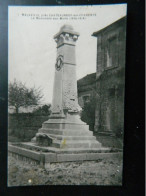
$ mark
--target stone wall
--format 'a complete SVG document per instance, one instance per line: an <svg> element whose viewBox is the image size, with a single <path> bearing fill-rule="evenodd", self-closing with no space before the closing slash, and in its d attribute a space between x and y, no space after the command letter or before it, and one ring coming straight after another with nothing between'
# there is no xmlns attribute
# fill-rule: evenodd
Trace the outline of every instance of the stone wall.
<svg viewBox="0 0 146 196"><path fill-rule="evenodd" d="M16 137L22 141L29 141L34 137L37 132L39 128L41 128L43 122L49 119L48 115L43 115L45 116L39 115L38 115L31 113L21 113L19 114L9 114L8 121L8 136L9 136L8 140L11 141L11 137Z"/></svg>
<svg viewBox="0 0 146 196"><path fill-rule="evenodd" d="M100 127L100 132L104 131L108 131L113 132L117 134L121 132L122 132L124 123L124 79L123 72L124 74L124 69L120 69L116 70L111 70L107 72L103 73L99 80L97 82L97 88L98 90L100 85L100 94L99 92L100 98L98 101L96 107L96 114L97 116L97 110L100 118L97 122L98 118L95 118L95 119L99 126L98 127L98 132Z"/></svg>
<svg viewBox="0 0 146 196"><path fill-rule="evenodd" d="M120 150L123 150L123 139L115 136L106 135L98 134L99 133L95 134L96 138L102 145L102 147L108 147Z"/></svg>
<svg viewBox="0 0 146 196"><path fill-rule="evenodd" d="M95 131L100 133L101 132L108 132L121 138L123 132L124 126L124 99L125 77L125 61L126 39L126 17L121 19L103 29L98 32L92 34L97 37L97 63L96 82L97 100L95 118Z"/></svg>

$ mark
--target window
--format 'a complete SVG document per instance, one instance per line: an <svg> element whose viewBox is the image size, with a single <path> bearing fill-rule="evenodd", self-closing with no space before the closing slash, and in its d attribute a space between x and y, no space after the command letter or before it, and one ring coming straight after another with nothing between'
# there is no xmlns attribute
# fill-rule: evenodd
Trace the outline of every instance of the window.
<svg viewBox="0 0 146 196"><path fill-rule="evenodd" d="M108 41L107 52L107 67L113 67L114 65L114 68L117 64L117 51L118 53L117 46L117 41L116 37L112 37L114 38L110 38Z"/></svg>

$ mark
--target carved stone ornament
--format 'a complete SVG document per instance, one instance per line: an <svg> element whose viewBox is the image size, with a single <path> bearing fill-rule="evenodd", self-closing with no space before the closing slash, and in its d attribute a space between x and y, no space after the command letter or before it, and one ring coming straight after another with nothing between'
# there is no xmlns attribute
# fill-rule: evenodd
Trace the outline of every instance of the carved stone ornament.
<svg viewBox="0 0 146 196"><path fill-rule="evenodd" d="M72 111L77 112L81 110L81 109L79 105L78 104L77 97L77 93L74 89L73 91L74 87L74 82L72 81L68 81L64 82L64 89L63 98L64 102L63 103L63 107L68 110L74 112Z"/></svg>
<svg viewBox="0 0 146 196"><path fill-rule="evenodd" d="M60 54L57 58L55 66L57 71L59 71L63 66L63 56L61 55Z"/></svg>

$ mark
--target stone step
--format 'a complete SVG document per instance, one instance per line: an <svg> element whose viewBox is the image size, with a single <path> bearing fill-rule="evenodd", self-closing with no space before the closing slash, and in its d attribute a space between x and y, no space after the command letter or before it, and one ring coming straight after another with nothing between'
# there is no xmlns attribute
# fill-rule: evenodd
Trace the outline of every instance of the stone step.
<svg viewBox="0 0 146 196"><path fill-rule="evenodd" d="M112 149L103 147L97 148L74 148L60 149L55 149L52 147L50 147L49 150L51 151L52 149L52 152L56 152L60 154L63 153L68 153L66 154L70 153L68 154L73 153L77 153L75 154L82 153L104 153L112 151L110 150Z"/></svg>
<svg viewBox="0 0 146 196"><path fill-rule="evenodd" d="M50 134L46 134L49 136L55 139L60 140L75 140L73 141L80 140L96 140L96 137L94 136L83 136L85 135L79 136L68 136L60 135Z"/></svg>
<svg viewBox="0 0 146 196"><path fill-rule="evenodd" d="M84 141L83 140L79 141L81 140L75 141L70 140L72 141L64 141L54 140L52 144L52 147L61 148L99 148L101 147L101 143L100 143L97 141L88 140Z"/></svg>
<svg viewBox="0 0 146 196"><path fill-rule="evenodd" d="M47 169L48 168L50 168L50 163L54 163L70 161L89 161L102 160L103 162L109 159L111 159L111 160L115 158L122 159L123 157L123 152L110 152L110 149L104 148L94 149L80 149L82 148L76 149L54 149L54 151L52 146L52 153L51 150L48 152L44 152L42 151L36 152L35 149L30 150L23 147L16 146L9 144L8 147L8 151L9 155L13 156L17 159L19 159L32 164L39 164ZM25 144L29 146L33 145L31 143L29 143L31 144Z"/></svg>
<svg viewBox="0 0 146 196"><path fill-rule="evenodd" d="M66 129L64 130L60 129L62 130L54 129L41 128L37 131L40 133L52 134L57 135L72 136L93 136L93 132L88 130L89 131L83 130L71 130L67 129L66 131Z"/></svg>
<svg viewBox="0 0 146 196"><path fill-rule="evenodd" d="M42 128L58 129L62 129L65 130L63 129L78 130L89 130L89 125L84 124L70 123L43 123L42 126Z"/></svg>
<svg viewBox="0 0 146 196"><path fill-rule="evenodd" d="M45 152L49 152L60 153L58 154L63 153L78 153L76 154L81 153L92 153L99 152L97 153L105 152L103 153L107 152L110 152L111 150L111 148L107 148L103 147L102 146L97 148L98 147L94 148L95 147L91 148L80 148L82 147L78 148L61 148L49 147L37 146L35 143L29 142L24 143L26 142L22 143L21 142L21 147L27 149L29 149L38 151L39 148L41 150L39 151Z"/></svg>
<svg viewBox="0 0 146 196"><path fill-rule="evenodd" d="M87 125L87 123L83 122L81 119L76 116L77 117L73 116L75 117L71 116L73 117L69 116L71 117L67 116L69 117L63 119L61 118L51 118L48 120L42 123L45 124L55 124L53 125L58 124L74 124L83 125Z"/></svg>

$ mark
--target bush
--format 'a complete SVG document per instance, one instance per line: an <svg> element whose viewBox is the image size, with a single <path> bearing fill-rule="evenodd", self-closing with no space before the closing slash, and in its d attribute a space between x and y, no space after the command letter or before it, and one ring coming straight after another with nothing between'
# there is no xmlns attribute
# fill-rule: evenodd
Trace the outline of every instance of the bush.
<svg viewBox="0 0 146 196"><path fill-rule="evenodd" d="M92 131L94 131L95 119L95 106L96 100L94 96L93 95L90 99L90 101L85 103L84 106L84 107L81 114L81 120L82 120L88 124L89 125L89 129Z"/></svg>
<svg viewBox="0 0 146 196"><path fill-rule="evenodd" d="M40 108L35 109L33 113L35 114L46 115L50 115L51 113L50 107L51 109L51 104L47 105L45 105L38 107Z"/></svg>
<svg viewBox="0 0 146 196"><path fill-rule="evenodd" d="M38 129L42 127L42 123L45 121L47 121L49 117L45 113L45 115L40 114L28 113L20 113L16 114L17 113L13 114L9 114L8 132L8 136L11 136L16 137L22 141L30 141L35 135L38 131Z"/></svg>

